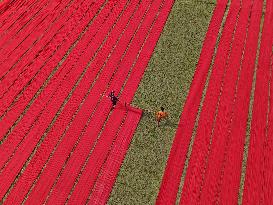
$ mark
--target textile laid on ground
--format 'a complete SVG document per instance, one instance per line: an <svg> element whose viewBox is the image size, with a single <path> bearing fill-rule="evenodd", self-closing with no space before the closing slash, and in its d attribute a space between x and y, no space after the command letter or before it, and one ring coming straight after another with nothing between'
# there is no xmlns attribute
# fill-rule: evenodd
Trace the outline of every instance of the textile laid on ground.
<svg viewBox="0 0 273 205"><path fill-rule="evenodd" d="M179 125L170 153L161 185L156 204L174 204L176 200L180 200L180 204L214 204L218 203L237 204L238 200L243 164L244 147L246 142L247 120L251 122L250 134L243 194L242 204L272 204L273 179L272 175L273 167L273 116L272 109L273 105L272 56L273 30L273 1L266 1L266 8L263 21L262 11L264 2L260 0L231 0L230 7L227 0L219 0L215 8L203 45L200 57L188 96L181 117ZM181 179L186 160L187 154L192 137L194 137L193 145L183 181ZM251 96L252 84L254 91L254 100L251 114L252 120L248 119L249 109L251 105ZM207 76L209 76L208 85L203 101L201 105L202 94L205 87ZM222 32L220 32L221 21L225 21ZM261 33L261 42L258 48L259 32ZM257 71L255 72L256 55L258 60ZM200 117L197 118L199 105L201 106ZM223 18L226 9L228 9L227 19ZM213 61L214 49L217 45L216 55ZM217 37L219 33L220 39L218 46ZM260 23L263 25L260 32ZM211 63L211 75L209 72ZM195 121L197 126L195 131Z"/></svg>
<svg viewBox="0 0 273 205"><path fill-rule="evenodd" d="M0 200L5 204L65 204L102 204L106 203L118 172L142 113L139 109L129 107L173 4L172 0L64 0L60 1L44 0L18 1L6 0L0 4L0 58L1 64L0 77ZM116 107L112 109L111 101L106 97L111 90L115 90L120 99Z"/></svg>

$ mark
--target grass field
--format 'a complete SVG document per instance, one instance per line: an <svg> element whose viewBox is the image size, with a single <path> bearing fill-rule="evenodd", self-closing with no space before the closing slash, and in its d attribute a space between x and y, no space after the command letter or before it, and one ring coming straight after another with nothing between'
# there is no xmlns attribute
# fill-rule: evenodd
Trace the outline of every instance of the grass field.
<svg viewBox="0 0 273 205"><path fill-rule="evenodd" d="M167 22L156 47L134 99L133 105L144 109L144 114L140 122L124 161L120 171L108 203L111 204L154 204L157 195L171 145L173 140L184 102L186 98L199 56L203 41L213 9L215 5L215 1L198 1L176 0ZM165 107L170 115L169 121L163 122L161 127L158 128L154 119L154 111L158 110L161 106Z"/></svg>

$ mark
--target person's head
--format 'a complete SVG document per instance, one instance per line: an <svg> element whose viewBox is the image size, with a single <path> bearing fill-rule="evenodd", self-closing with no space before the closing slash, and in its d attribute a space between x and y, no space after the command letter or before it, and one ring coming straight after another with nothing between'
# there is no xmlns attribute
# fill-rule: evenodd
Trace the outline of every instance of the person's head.
<svg viewBox="0 0 273 205"><path fill-rule="evenodd" d="M163 112L164 111L164 107L161 107L161 111Z"/></svg>

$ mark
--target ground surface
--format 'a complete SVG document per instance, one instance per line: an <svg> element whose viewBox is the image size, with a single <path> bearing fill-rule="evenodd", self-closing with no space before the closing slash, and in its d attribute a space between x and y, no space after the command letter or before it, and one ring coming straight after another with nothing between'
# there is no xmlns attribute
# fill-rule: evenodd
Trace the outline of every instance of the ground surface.
<svg viewBox="0 0 273 205"><path fill-rule="evenodd" d="M235 204L268 204L272 201L273 141L273 80L272 75L273 57L273 2L256 0L219 0L217 6L215 1L197 1L176 0L160 38L160 34L174 1L146 0L97 1L65 0L59 2L47 1L7 1L16 6L1 7L0 56L2 67L0 71L0 185L0 203L9 204L60 203L79 204L83 203L94 204L128 204L193 204L200 203L211 204L223 201ZM154 114L162 105L171 116L157 128ZM113 89L119 92L120 101L115 109L111 109L111 101L105 96ZM200 57L203 40L204 46Z"/></svg>

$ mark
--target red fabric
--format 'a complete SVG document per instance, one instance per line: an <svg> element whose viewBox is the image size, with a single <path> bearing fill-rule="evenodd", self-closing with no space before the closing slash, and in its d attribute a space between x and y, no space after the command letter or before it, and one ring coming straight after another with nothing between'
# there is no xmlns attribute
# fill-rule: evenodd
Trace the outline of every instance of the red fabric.
<svg viewBox="0 0 273 205"><path fill-rule="evenodd" d="M65 93L62 93L62 95L59 95L55 92L57 91L56 86L61 86L60 79L66 79L67 84L72 87L71 81L73 78L75 82L77 75L76 77L75 72L73 76L70 72L73 69L68 69L75 65L76 61L75 63L70 65L71 67L65 66L67 64L64 64L64 66L67 70L63 70L59 67L59 71L61 71L61 75L57 76L61 78L59 79L55 79L55 81L51 81L45 89L41 94L36 100L35 102L40 101L40 103L35 103L33 107L31 107L30 111L34 111L34 113L28 112L29 118L25 118L25 120L31 120L29 121L33 123L36 116L35 112L39 115L36 117L38 117L42 114L39 109L39 108L43 108L42 112L45 108L44 106L48 104L52 101L52 97L51 95L57 96L60 104L62 99L66 98ZM80 46L85 45L86 41L91 41L90 36L86 35L83 39L77 46L80 48ZM94 35L94 31L96 35L96 26L93 27L94 30L90 30L90 34L88 31L87 34L92 35ZM66 63L70 62L74 59L70 56L71 57L67 59ZM20 140L19 135L13 132L16 136L16 140ZM77 50L73 50L75 51L70 54L72 55L81 51ZM73 71L78 72L78 76L80 73L80 69L74 69ZM19 129L20 125L19 124L17 127L21 133L19 134L25 134ZM12 140L13 139L10 135L8 139L8 140ZM15 146L17 145L14 143L9 143L7 144L13 144L11 145ZM67 89L66 92L70 92L69 91L66 87L62 89ZM6 126L7 122L6 120L3 125ZM26 126L23 124L20 126L23 126L26 130ZM53 106L54 109L57 109L59 107ZM70 74L71 78L66 78ZM88 55L92 55L92 53L87 53ZM33 124L31 123L27 125L30 126ZM58 90L58 92L62 92L62 90ZM85 51L83 50L87 47L84 47L82 51ZM89 59L83 59L86 61ZM63 95L63 98L59 97ZM0 149L4 149L3 146ZM19 122L23 123L24 121ZM96 45L99 46L99 44ZM3 157L2 160L4 159Z"/></svg>
<svg viewBox="0 0 273 205"><path fill-rule="evenodd" d="M20 80L14 81L16 82L10 90L8 94L1 103L1 116L5 116L5 112L7 109L19 114L25 107L32 97L52 72L56 72L54 68L58 65L58 62L62 59L63 55L67 52L69 48L76 40L82 30L86 25L83 21L79 27L76 22L81 20L85 18L85 22L89 21L88 15L95 15L97 9L99 5L91 3L92 4L83 5L81 6L87 7L83 16L79 15L82 13L82 9L76 11L79 12L74 14L74 18L70 18L65 24L66 27L61 27L61 30L56 33L54 30L51 32L52 36L48 35L49 39L41 39L46 41L50 40L45 47L37 47L31 50L32 51L31 56L28 56L25 57L20 63L16 65L17 69L12 70L10 74L16 76L20 73L23 73ZM24 92L31 95L19 96L19 100L15 100L16 95L22 92ZM35 56L33 61L30 57ZM75 31L75 28L79 28L79 30ZM90 11L93 7L94 10ZM52 41L51 37L54 37ZM12 116L16 118L16 115ZM92 12L91 14L88 12Z"/></svg>
<svg viewBox="0 0 273 205"><path fill-rule="evenodd" d="M89 79L94 79L96 74L99 70L100 66L102 66L102 62L99 64L94 61L96 63L91 64L90 68L86 71L85 76L74 92L70 100L69 100L61 114L49 133L48 133L47 138L43 143L36 154L31 162L32 166L27 167L20 180L15 187L14 191L9 195L11 200L15 199L15 197L22 188L22 185L25 189L31 186L32 182L28 180L30 176L36 177L41 168L46 161L54 146L57 146L56 143L62 140L58 138L60 138L65 130L65 124L69 124L74 112L78 109L79 104L75 102L82 102L86 101L80 111L75 118L70 130L71 134L75 135L78 132L80 135L81 127L81 123L83 129L84 123L88 119L88 115L92 106L92 101L94 96L86 94L91 92L89 87L92 83ZM121 28L125 26L125 23L117 24L117 25L112 32L111 39L108 39L100 53L98 55L99 58L105 58L118 37ZM109 24L111 24L115 18L112 18L104 24L103 32L100 33L106 32L110 28ZM99 46L99 39L93 42L92 47L94 48ZM83 56L82 60L88 60L94 52L89 52L89 57ZM85 66L87 63L80 62L80 66ZM35 171L36 175L32 176ZM37 161L41 162L38 165ZM122 8L118 6L119 10ZM68 140L72 140L71 139L67 137ZM68 135L69 131L65 134ZM117 12L116 15L120 13ZM102 35L100 38L104 36Z"/></svg>
<svg viewBox="0 0 273 205"><path fill-rule="evenodd" d="M218 103L218 98L220 95L221 86L226 70L226 64L228 61L228 56L230 53L230 48L233 42L232 38L234 30L236 30L235 24L237 15L240 11L240 7L238 5L239 1L234 0L231 5L229 14L226 21L217 52L210 79L199 120L194 143L184 184L181 196L180 204L192 204L196 203L199 199L200 189L202 185L203 181L203 174L205 170L206 166L206 158L209 151L210 138L212 131L214 119L216 112L216 107Z"/></svg>
<svg viewBox="0 0 273 205"><path fill-rule="evenodd" d="M10 51L3 54L4 55L1 59L2 68L0 73L2 74L1 79L3 83L1 87L1 96L9 89L11 85L20 73L20 77L22 78L23 73L20 66L24 61L22 63L21 57L27 57L29 63L36 59L34 58L37 53L34 53L35 49L39 46L39 48L45 48L43 42L44 38L50 39L50 31L56 32L57 28L63 26L63 22L58 19L64 17L69 18L65 14L70 6L67 6L68 2L63 2L63 4L57 4L55 8L50 11L45 11L40 15L38 16L40 21L37 21L38 24L31 23L29 24L13 36L10 36L7 40L3 42L2 48L8 51ZM52 27L56 21L57 19L59 26ZM71 14L72 12L70 8ZM61 12L58 11L61 10Z"/></svg>
<svg viewBox="0 0 273 205"><path fill-rule="evenodd" d="M0 13L2 17L3 13L7 12L7 10L11 10L7 8L9 7L16 1L8 0L2 0L0 3Z"/></svg>
<svg viewBox="0 0 273 205"><path fill-rule="evenodd" d="M8 45L8 48L3 48L11 51L7 56L6 62L2 64L3 66L1 70L2 71L8 70L1 79L0 93L0 99L5 99L4 104L0 104L1 106L1 111L4 111L7 107L24 88L25 85L26 87L30 81L35 77L35 73L39 67L35 68L36 67L31 66L36 64L32 61L36 61L35 56L37 59L37 54L33 48L32 50L31 43L32 45L31 39L36 43L38 42L34 35L29 34L34 34L39 35L45 33L45 26L49 25L50 21L45 21L44 15L40 15L43 22L39 22L38 26L34 25L34 27L30 27L28 31L24 31L27 35L25 36L20 33L16 36L18 38L14 38L10 37L11 41L5 40L6 44L4 45ZM57 9L63 10L66 4L62 4L63 8L58 8L59 5L56 6L56 11L51 11L55 14L59 13ZM33 51L29 55L25 55L27 51ZM22 57L25 57L26 60L21 60ZM39 27L38 30L35 30L36 27ZM28 33L31 31L33 33ZM11 44L8 43L11 42ZM25 47L22 46L25 45Z"/></svg>
<svg viewBox="0 0 273 205"><path fill-rule="evenodd" d="M222 178L223 179L222 183L221 190L219 197L219 201L227 201L233 204L237 203L238 199L238 193L239 189L242 166L243 155L247 121L253 77L255 65L255 61L257 49L259 32L260 28L260 24L262 12L262 1L254 1L251 15L250 24L248 30L248 36L247 41L245 47L245 52L241 70L240 78L238 84L237 93L237 97L234 109L234 116L231 125L230 134L230 147L226 159L226 163L224 171Z"/></svg>
<svg viewBox="0 0 273 205"><path fill-rule="evenodd" d="M2 118L5 123L1 124L0 129L0 134L1 136L8 131L8 128L15 122L26 107L31 105L38 100L38 98L42 98L42 102L38 104L36 103L34 105L42 108L51 96L50 94L56 90L56 86L60 86L61 85L59 81L65 77L71 70L68 69L68 63L76 62L75 56L80 54L82 52L88 47L88 44L85 45L84 41L90 40L91 37L95 36L97 31L96 28L98 27L90 27L90 33L88 32L83 36L84 42L80 40L78 44L77 39L82 31L86 28L91 19L96 13L100 7L103 3L103 1L100 1L95 4L92 3L87 6L86 14L81 15L81 10L75 17L75 19L72 18L68 23L65 30L58 35L55 36L54 41L50 43L48 49L43 50L38 59L31 65L35 68L39 68L35 76L27 85L24 89L24 94L17 96L18 98L15 102L8 105L8 112L4 114ZM64 63L58 64L69 49L73 51L71 53ZM43 95L44 91L42 93L43 96L40 95L39 90L41 86L45 87L50 91L45 95ZM56 76L52 79L55 81L50 80L49 76L53 74ZM48 59L47 56L49 51L52 51L52 53ZM71 47L73 43L77 43L76 47ZM58 42L62 42L61 47L58 46ZM37 95L38 97L35 101L33 96ZM99 19L99 22L96 23L98 24L104 19ZM72 35L67 35L72 31L73 29ZM6 99L0 102L5 103ZM78 26L78 22L81 22ZM24 81L21 82L23 85ZM57 45L53 45L57 43Z"/></svg>
<svg viewBox="0 0 273 205"><path fill-rule="evenodd" d="M238 19L236 30L234 36L234 40L232 44L232 48L230 56L226 66L225 76L223 78L221 87L222 87L221 95L219 98L219 104L218 111L214 128L211 145L210 152L208 156L208 161L206 167L205 174L204 172L205 178L203 183L202 190L200 200L202 203L209 204L217 203L219 199L219 194L222 188L222 172L226 165L226 156L229 149L230 143L229 135L231 123L233 119L234 113L234 104L236 101L236 89L237 83L240 78L240 67L241 59L245 56L243 55L246 39L249 32L247 32L248 20L251 13L252 4L247 0L242 2L241 10ZM237 191L240 186L237 187Z"/></svg>
<svg viewBox="0 0 273 205"><path fill-rule="evenodd" d="M273 170L273 162L272 158L273 154L273 71L273 54L271 54L271 66L270 93L270 109L269 113L267 139L267 144L265 152L265 171L266 169L265 176L265 189L263 190L264 192L264 202L265 204L269 204L272 202L273 198L273 178L272 174Z"/></svg>
<svg viewBox="0 0 273 205"><path fill-rule="evenodd" d="M5 59L3 58L8 55L18 44L17 42L12 41L17 35L21 35L22 37L25 35L29 34L33 29L41 23L41 20L51 12L58 5L57 1L56 3L52 3L49 1L42 1L42 4L37 3L36 6L30 6L28 11L25 11L23 15L19 15L21 16L15 21L13 21L12 25L4 30L3 34L1 36L1 41L0 43L1 49L4 49L8 52L2 53L0 53L0 55L1 59Z"/></svg>
<svg viewBox="0 0 273 205"><path fill-rule="evenodd" d="M101 130L101 126L98 129L93 130L94 128L93 124L89 124L90 127L86 129L86 138L90 138L95 140L95 146L91 143L91 149L88 149L88 151L93 153L88 158L84 158L86 163L82 166L78 166L80 173L76 172L76 176L78 175L77 183L73 180L71 185L75 185L74 189L69 188L68 191L72 191L71 197L69 199L68 204L78 204L76 203L83 204L87 200L89 192L92 188L100 170L102 165L106 159L108 151L111 147L112 142L115 142L117 128L119 127L124 117L125 113L125 109L115 109L113 114L110 117L106 125L103 129L102 135L98 135ZM70 167L66 167L67 173L66 171L65 176L69 178L71 173L69 170ZM84 141L80 144L79 149L84 145ZM74 156L76 157L81 153L76 152ZM103 125L104 121L101 119L101 125ZM108 112L110 106L106 106ZM101 104L101 109L105 109ZM68 193L65 193L65 197L67 197ZM61 180L60 183L64 183ZM111 126L106 126L109 124ZM72 157L71 161L74 159ZM54 201L54 198L51 199Z"/></svg>
<svg viewBox="0 0 273 205"><path fill-rule="evenodd" d="M14 180L15 177L21 168L27 158L40 139L41 136L45 131L48 126L71 89L82 71L79 67L78 69L71 69L67 71L72 71L72 73L68 72L67 74L61 73L63 76L56 76L60 78L57 80L55 76L55 81L50 81L50 83L36 99L34 105L30 107L30 108L24 117L20 122L15 128L9 137L5 140L0 148L1 156L1 162L0 164L3 168L3 162L6 164L10 159L10 155L15 149L16 153L12 161L5 166L3 173L0 177L1 185L3 181L8 186L10 180ZM76 55L80 55L81 50L77 49L74 53L71 53L66 61L67 64L70 60L70 67L66 66L66 70L73 66L73 61L76 62ZM78 45L79 47L84 45L87 46L86 42L93 40L85 34L85 38L82 39ZM97 26L93 25L95 26L86 33L92 36L96 30ZM0 191L0 196L5 193L5 190L9 187L1 186ZM111 7L110 5L109 7L103 10L104 15L107 14ZM56 89L59 85L63 85L61 89ZM61 79L63 79L66 81L61 84ZM82 52L86 49L84 46ZM11 172L11 166L14 169ZM19 161L13 160L17 158ZM99 21L103 20L100 17ZM55 96L52 99L51 95ZM99 22L98 25L102 25ZM49 100L45 100L46 97ZM4 123L8 123L5 120ZM16 150L19 148L20 151Z"/></svg>
<svg viewBox="0 0 273 205"><path fill-rule="evenodd" d="M0 183L4 185L0 189L1 198L6 195L5 204L13 204L20 203L27 197L26 204L43 203L62 204L66 202L81 204L92 198L92 194L101 183L107 184L102 200L107 201L117 174L141 115L141 111L134 109L129 106L159 37L171 8L173 1L146 0L141 2L136 0L128 1L109 1L101 11L100 7L106 2L100 1L93 2L74 0L65 0L47 4L40 10L33 5L29 7L37 14L31 21L23 22L25 26L21 32L13 35L12 40L0 42L9 53L2 52L3 62L1 92L1 124L0 128L1 144L0 151L1 157L0 162L1 168ZM111 102L101 94L107 94L111 90L122 90L119 103L109 117ZM115 158L117 159L114 169L106 165ZM107 182L103 180L108 173L113 173L111 181ZM20 30L17 24L20 20L19 15L14 27L10 27L16 32ZM69 48L71 52L64 62L60 61ZM88 178L89 184L85 179L90 173L94 173ZM84 36L80 34L83 30L87 30ZM15 12L11 12L4 17L11 16ZM99 14L94 21L92 20L95 14ZM12 129L14 122L18 124ZM29 20L34 15L28 15ZM127 108L122 104L127 102ZM117 156L112 153L119 152ZM27 14L22 10L22 15ZM70 49L72 44L76 45Z"/></svg>
<svg viewBox="0 0 273 205"><path fill-rule="evenodd" d="M24 30L24 26L25 27L31 23L35 18L38 15L42 13L43 9L50 5L50 1L48 0L44 0L40 1L31 2L33 3L28 6L29 7L26 6L23 13L20 14L17 19L14 15L15 19L10 19L8 23L6 23L0 31L2 31L0 35L1 41L0 45L2 46L5 42L6 43L9 38L15 34L21 32L21 30ZM7 54L5 53L0 53L1 60L3 58L3 54ZM12 51L10 50L5 50L8 51Z"/></svg>
<svg viewBox="0 0 273 205"><path fill-rule="evenodd" d="M266 139L267 119L269 92L270 69L270 65L272 52L272 43L273 29L272 25L273 19L273 1L267 1L265 18L264 23L261 43L259 60L258 64L257 73L257 78L255 88L253 108L252 116L250 140L247 164L246 176L245 181L243 197L243 204L255 204L260 203L265 204L264 190L268 188L265 185L265 173L270 170L265 170L265 167L268 166L265 162Z"/></svg>
<svg viewBox="0 0 273 205"><path fill-rule="evenodd" d="M221 203L234 204L238 203L238 196L240 181L244 143L246 128L257 48L263 1L258 0L252 1L244 0L240 9L240 1L233 0L231 6L219 45L198 125L192 152L189 163L181 196L180 204L194 204L198 203L207 204ZM263 30L258 67L251 126L251 134L247 166L247 170L243 200L243 204L270 204L272 200L272 172L273 168L272 157L272 129L272 103L273 89L271 85L272 79L272 57L273 29L272 25L273 19L272 9L273 1L267 1L267 5ZM197 66L194 78L181 118L165 171L157 201L157 204L175 204L179 184L188 147L200 101L204 83L207 72L204 65L203 71ZM211 56L215 43L211 44L211 51L206 44L209 32L214 34L218 31L211 32L213 28L219 28L224 10L220 16L221 2L218 1L208 31L201 54L199 62L207 61L208 69L211 58L201 58L207 50ZM238 12L238 25L234 29L237 16ZM215 20L219 21L217 26L212 26ZM236 33L233 38L233 29ZM233 46L230 54L230 45ZM210 137L213 141L210 146ZM247 31L248 20L250 24ZM204 72L202 77L201 72Z"/></svg>
<svg viewBox="0 0 273 205"><path fill-rule="evenodd" d="M27 14L26 9L30 9L34 6L37 6L37 4L40 1L36 0L29 1L11 0L5 0L0 6L0 14L1 24L0 29L1 35L0 33L0 38L6 34L7 30L11 28L17 24L15 23L17 23L27 15L32 15L31 13ZM39 4L38 6L42 6L42 4ZM43 0L41 3L44 2Z"/></svg>
<svg viewBox="0 0 273 205"><path fill-rule="evenodd" d="M3 28L7 22L8 23L11 19L12 22L14 22L14 20L18 18L18 16L22 14L22 13L25 9L25 5L26 6L28 2L31 3L33 3L32 1L28 1L29 2L23 1L15 0L17 1L9 0L5 0L0 3L0 31L2 32L4 31ZM3 35L2 33L0 36Z"/></svg>
<svg viewBox="0 0 273 205"><path fill-rule="evenodd" d="M45 48L49 52L48 47L49 49L49 43L53 40L52 37L55 37L58 33L66 27L63 25L67 25L69 20L74 20L72 18L79 9L80 6L83 5L84 1L76 0L71 0L65 4L59 5L61 12L51 12L42 22L35 30L30 33L25 37L21 37L24 35L18 35L14 40L18 41L20 44L13 43L13 46L16 45L16 49L13 50L6 58L1 60L3 67L1 71L2 74L1 79L6 77L10 77L11 72L17 72L13 71L16 63L16 68L18 67L19 71L17 71L19 73L22 69L25 66L36 59L38 57L37 53L40 54ZM22 57L27 57L27 62L26 60ZM23 58L22 60L19 59Z"/></svg>
<svg viewBox="0 0 273 205"><path fill-rule="evenodd" d="M215 8L203 46L200 57L193 80L187 100L184 106L183 112L179 123L179 127L176 134L167 164L156 203L159 204L171 204L175 203L177 193L185 159L187 152L198 109L201 99L202 95L202 91L204 87L206 79L213 53L217 38L217 34L219 30L222 20L227 2L228 1L221 1Z"/></svg>
<svg viewBox="0 0 273 205"><path fill-rule="evenodd" d="M141 111L130 108L129 109L124 123L121 127L117 134L115 142L112 145L110 150L109 148L108 156L105 161L96 179L94 187L91 191L90 200L88 204L92 205L101 204L106 204L108 200L110 194L121 165L133 136L134 130L136 129L141 116Z"/></svg>

